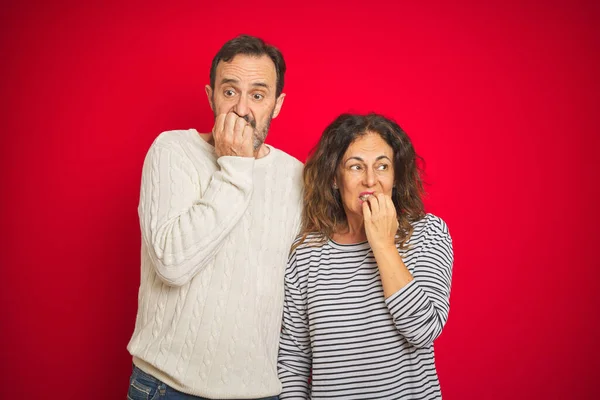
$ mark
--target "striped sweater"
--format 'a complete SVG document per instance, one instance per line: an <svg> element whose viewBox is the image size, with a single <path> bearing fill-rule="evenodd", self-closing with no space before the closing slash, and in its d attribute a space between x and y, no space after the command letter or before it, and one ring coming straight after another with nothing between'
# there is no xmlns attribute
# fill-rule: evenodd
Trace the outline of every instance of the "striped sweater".
<svg viewBox="0 0 600 400"><path fill-rule="evenodd" d="M413 224L414 231L408 243L409 249L401 252L405 264L415 279L385 300L377 265L368 242L344 245L332 241L316 246L311 244L315 237L311 236L290 255L285 276L284 316L279 352L278 369L283 388L281 399L440 399L441 393L434 361L433 341L439 336L448 316L453 255L451 238L444 220L428 213L423 219Z"/></svg>

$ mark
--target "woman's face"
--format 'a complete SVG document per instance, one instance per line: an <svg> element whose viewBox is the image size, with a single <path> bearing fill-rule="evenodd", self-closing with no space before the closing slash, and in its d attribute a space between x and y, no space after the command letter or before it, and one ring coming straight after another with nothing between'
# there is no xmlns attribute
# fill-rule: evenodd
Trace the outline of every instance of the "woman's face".
<svg viewBox="0 0 600 400"><path fill-rule="evenodd" d="M391 197L394 183L393 149L387 143L378 133L368 132L350 144L342 159L337 171L335 183L338 187L347 218L362 216L362 204L372 193L382 193Z"/></svg>

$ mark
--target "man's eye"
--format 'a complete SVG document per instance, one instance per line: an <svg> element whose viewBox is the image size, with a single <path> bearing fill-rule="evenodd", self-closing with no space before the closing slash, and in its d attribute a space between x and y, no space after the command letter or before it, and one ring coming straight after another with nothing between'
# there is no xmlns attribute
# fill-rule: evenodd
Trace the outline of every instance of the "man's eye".
<svg viewBox="0 0 600 400"><path fill-rule="evenodd" d="M253 99L259 101L257 100L262 100L264 97L264 95L259 93L255 93L254 95L253 93Z"/></svg>
<svg viewBox="0 0 600 400"><path fill-rule="evenodd" d="M231 97L236 94L235 93L232 89L229 89L224 91L224 95L227 97Z"/></svg>

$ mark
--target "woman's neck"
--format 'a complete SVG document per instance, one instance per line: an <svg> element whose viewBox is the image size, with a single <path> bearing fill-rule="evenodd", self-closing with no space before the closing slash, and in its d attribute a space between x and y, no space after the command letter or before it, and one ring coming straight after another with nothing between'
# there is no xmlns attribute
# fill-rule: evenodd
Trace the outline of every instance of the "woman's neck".
<svg viewBox="0 0 600 400"><path fill-rule="evenodd" d="M363 219L361 214L360 218L347 218L347 223L339 228L333 235L332 239L336 242L342 244L350 244L359 243L363 242L367 240Z"/></svg>

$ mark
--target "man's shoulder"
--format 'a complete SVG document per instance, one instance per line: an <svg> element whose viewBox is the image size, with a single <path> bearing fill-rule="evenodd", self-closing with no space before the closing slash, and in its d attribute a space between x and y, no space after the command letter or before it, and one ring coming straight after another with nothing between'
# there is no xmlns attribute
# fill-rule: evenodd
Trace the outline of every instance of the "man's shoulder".
<svg viewBox="0 0 600 400"><path fill-rule="evenodd" d="M298 207L301 207L301 202L303 186L303 171L304 165L299 160L283 151L275 148L271 146L271 159L268 165L276 167L270 169L269 175L275 184L273 191L278 192L289 200L295 204L298 199Z"/></svg>
<svg viewBox="0 0 600 400"><path fill-rule="evenodd" d="M196 129L188 129L186 130L171 130L160 133L153 142L148 152L148 156L151 157L165 151L171 154L174 154L185 159L196 160L201 160L208 159L214 161L214 148L203 139Z"/></svg>
<svg viewBox="0 0 600 400"><path fill-rule="evenodd" d="M280 149L270 146L276 157L278 163L287 164L289 168L297 169L302 171L304 164L293 156Z"/></svg>
<svg viewBox="0 0 600 400"><path fill-rule="evenodd" d="M199 135L196 131L192 129L185 130L174 130L164 131L157 136L152 145L153 147L157 146L165 148L175 148L180 147L185 144L192 142L194 137Z"/></svg>

